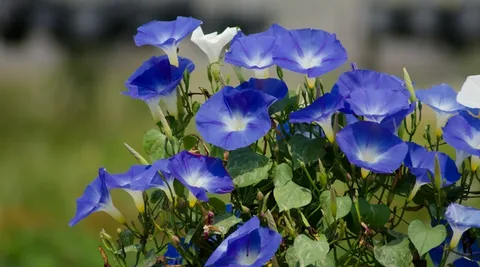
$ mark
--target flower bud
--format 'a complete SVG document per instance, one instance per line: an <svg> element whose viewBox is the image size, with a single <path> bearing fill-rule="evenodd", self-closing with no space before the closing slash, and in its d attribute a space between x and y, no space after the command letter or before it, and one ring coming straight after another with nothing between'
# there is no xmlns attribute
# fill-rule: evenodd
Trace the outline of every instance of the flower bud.
<svg viewBox="0 0 480 267"><path fill-rule="evenodd" d="M121 234L122 232L121 228L117 228L117 230L116 228L117 234Z"/></svg>
<svg viewBox="0 0 480 267"><path fill-rule="evenodd" d="M177 237L179 236L173 235L172 234L171 239L172 245L175 247L179 247L180 245L180 239Z"/></svg>
<svg viewBox="0 0 480 267"><path fill-rule="evenodd" d="M259 201L263 201L264 197L263 193L260 191L258 191L257 194L256 199Z"/></svg>
<svg viewBox="0 0 480 267"><path fill-rule="evenodd" d="M241 207L242 211L242 213L244 213L245 214L250 212L250 209L247 207L242 205Z"/></svg>

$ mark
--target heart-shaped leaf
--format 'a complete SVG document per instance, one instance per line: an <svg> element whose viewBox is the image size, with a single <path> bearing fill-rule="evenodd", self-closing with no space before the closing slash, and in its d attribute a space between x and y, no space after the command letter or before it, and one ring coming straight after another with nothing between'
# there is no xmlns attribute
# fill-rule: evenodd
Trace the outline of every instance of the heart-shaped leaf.
<svg viewBox="0 0 480 267"><path fill-rule="evenodd" d="M321 238L317 241L311 239L307 236L302 234L295 238L294 242L294 246L287 250L286 259L287 262L290 267L305 267L310 265L313 266L335 266L331 265L332 261L326 258L329 250L329 245L325 238Z"/></svg>
<svg viewBox="0 0 480 267"><path fill-rule="evenodd" d="M385 245L381 246L374 246L374 253L375 259L385 267L412 267L414 266L412 262L413 257L410 250L409 246L409 242L407 238L403 239L398 239L391 242Z"/></svg>
<svg viewBox="0 0 480 267"><path fill-rule="evenodd" d="M227 168L230 174L233 178L234 184L238 187L244 187L255 184L259 182L264 179L268 178L268 172L272 166L272 162L265 156L260 154L253 151L249 147L245 148L239 149L230 152L228 160Z"/></svg>
<svg viewBox="0 0 480 267"><path fill-rule="evenodd" d="M346 216L350 211L352 207L352 201L349 196L345 196L343 197L336 197L336 220L337 220ZM321 205L326 217L327 221L327 222L332 223L334 220L332 213L331 204L331 192L329 191L324 191L320 196L320 201Z"/></svg>
<svg viewBox="0 0 480 267"><path fill-rule="evenodd" d="M229 229L236 224L242 221L243 220L239 218L232 214L226 213L225 213L215 216L213 226L217 227L222 234L224 234L228 233Z"/></svg>
<svg viewBox="0 0 480 267"><path fill-rule="evenodd" d="M292 155L293 168L297 170L300 166L299 160L306 164L316 161L324 156L326 152L324 148L323 149L324 143L324 139L320 138L311 139L302 135L297 134L292 136L288 142L290 154Z"/></svg>
<svg viewBox="0 0 480 267"><path fill-rule="evenodd" d="M408 230L408 235L415 247L418 251L420 256L424 255L426 253L432 249L440 245L445 239L447 235L446 229L444 225L438 225L432 228L432 227L425 224L419 220L415 220L410 223Z"/></svg>
<svg viewBox="0 0 480 267"><path fill-rule="evenodd" d="M288 181L287 183L282 186L276 187L274 189L274 197L279 207L280 211L287 210L294 208L298 208L307 205L311 202L312 198L311 191L305 188L298 185L292 181Z"/></svg>
<svg viewBox="0 0 480 267"><path fill-rule="evenodd" d="M390 217L390 209L386 205L380 204L372 204L368 203L368 201L363 198L358 198L358 204L360 211L360 215L362 216L362 220L370 227L375 228L379 228L384 227ZM355 225L360 228L360 222L358 222L358 216L355 207L352 207L352 213Z"/></svg>
<svg viewBox="0 0 480 267"><path fill-rule="evenodd" d="M274 183L275 187L280 187L284 185L293 178L293 175L291 167L287 164L286 163L282 163L282 164L277 165L274 170Z"/></svg>

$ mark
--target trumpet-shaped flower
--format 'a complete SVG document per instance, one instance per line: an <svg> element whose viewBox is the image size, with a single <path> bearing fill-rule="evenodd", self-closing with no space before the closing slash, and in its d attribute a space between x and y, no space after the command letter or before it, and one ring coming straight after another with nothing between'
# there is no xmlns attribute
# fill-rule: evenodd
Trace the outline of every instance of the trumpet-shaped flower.
<svg viewBox="0 0 480 267"><path fill-rule="evenodd" d="M224 48L226 44L230 42L237 33L238 29L235 27L228 27L220 34L217 32L215 32L205 35L200 25L199 27L192 32L191 41L197 45L207 56L210 64L218 62L220 59L220 55Z"/></svg>
<svg viewBox="0 0 480 267"><path fill-rule="evenodd" d="M273 66L273 51L276 39L274 36L262 35L255 35L253 36L247 36L236 38L234 42L231 43L229 51L225 55L225 62L229 63L233 65L254 70L257 78L269 78L268 67Z"/></svg>
<svg viewBox="0 0 480 267"><path fill-rule="evenodd" d="M346 100L349 105L351 110L357 115L364 116L365 120L372 121L379 123L385 118L390 115L393 115L402 110L410 108L408 101L409 97L399 91L387 90L368 90L361 89L357 90L354 90Z"/></svg>
<svg viewBox="0 0 480 267"><path fill-rule="evenodd" d="M208 201L207 193L225 194L231 192L234 188L232 179L226 170L221 160L217 158L193 154L186 151L182 151L173 157L169 159L168 168L174 177L190 190L189 201L191 206L193 206L197 199L203 201Z"/></svg>
<svg viewBox="0 0 480 267"><path fill-rule="evenodd" d="M179 67L172 66L170 65L166 56L161 56L157 57L153 57L143 63L125 83L128 90L122 94L145 101L149 107L155 119L159 119L158 110L158 103L160 99L169 112L175 114L177 109L177 95L176 88L180 83L183 77L184 71L192 72L195 67L192 61L186 58L180 57Z"/></svg>
<svg viewBox="0 0 480 267"><path fill-rule="evenodd" d="M263 79L251 78L248 82L244 82L235 88L240 90L245 89L256 89L261 91L278 99L283 99L288 93L288 88L285 82L279 79L271 78Z"/></svg>
<svg viewBox="0 0 480 267"><path fill-rule="evenodd" d="M432 108L435 112L437 118L436 127L436 132L437 136L442 136L442 127L444 127L449 117L466 108L460 104L456 100L457 94L452 87L446 84L440 84L429 89L416 91L416 96L422 103L426 104Z"/></svg>
<svg viewBox="0 0 480 267"><path fill-rule="evenodd" d="M453 249L456 247L464 232L471 228L480 228L480 210L470 207L455 203L451 203L447 208L445 215L445 217L453 231L453 235L450 244L450 248Z"/></svg>
<svg viewBox="0 0 480 267"><path fill-rule="evenodd" d="M447 123L443 129L443 137L446 142L457 150L462 150L466 153L477 156L480 156L480 120L471 116L465 112L461 112L461 113L450 118Z"/></svg>
<svg viewBox="0 0 480 267"><path fill-rule="evenodd" d="M434 152L426 150L425 148L412 142L408 142L408 152L404 160L404 165L408 167L411 173L416 176L416 182L408 199L410 202L411 201L422 185L430 183L435 171L435 155L437 155L439 160L441 177L442 181L441 187L449 186L459 180L461 176L457 169L454 161L446 154L439 152Z"/></svg>
<svg viewBox="0 0 480 267"><path fill-rule="evenodd" d="M277 41L273 55L274 63L278 66L295 72L304 74L309 78L315 78L331 71L339 67L347 61L347 52L335 35L322 30L314 29L296 29L281 34L277 37ZM309 84L311 86L314 79L309 79Z"/></svg>
<svg viewBox="0 0 480 267"><path fill-rule="evenodd" d="M306 107L290 114L290 119L288 120L292 123L313 123L317 124L322 128L325 133L328 140L333 143L335 139L334 131L332 125L332 117L337 111L343 107L343 96L329 93L327 93L314 101L313 103Z"/></svg>
<svg viewBox="0 0 480 267"><path fill-rule="evenodd" d="M120 212L113 204L110 194L109 190L106 185L106 179L109 175L104 168L100 168L98 177L91 183L87 186L82 196L76 200L77 208L75 216L69 223L70 228L76 224L93 213L102 211L107 213L120 223L125 223L126 221L122 214Z"/></svg>
<svg viewBox="0 0 480 267"><path fill-rule="evenodd" d="M205 267L222 267L241 266L260 267L267 263L275 254L281 243L282 239L281 235L277 232L261 226L258 217L254 216L248 221L225 239L217 248L206 262Z"/></svg>
<svg viewBox="0 0 480 267"><path fill-rule="evenodd" d="M196 115L196 123L197 129L207 142L227 150L233 150L251 145L266 134L271 127L271 121L268 112L268 107L277 99L256 89L244 89L240 90L227 86L215 94L202 105Z"/></svg>
<svg viewBox="0 0 480 267"><path fill-rule="evenodd" d="M138 46L150 45L158 47L164 51L168 57L169 63L175 66L179 67L179 62L177 54L177 49L180 42L193 31L202 24L202 21L189 17L184 17L178 16L176 20L172 21L152 21L141 26L137 29L137 33L134 37L135 44Z"/></svg>
<svg viewBox="0 0 480 267"><path fill-rule="evenodd" d="M465 107L479 109L480 107L480 75L476 75L474 76L469 76L466 80L456 98L457 102Z"/></svg>
<svg viewBox="0 0 480 267"><path fill-rule="evenodd" d="M402 81L398 78L394 76L384 73L374 71L370 70L359 69L355 69L344 73L340 76L334 87L334 91L335 91L344 96L348 97L352 91L363 89L364 90L376 90L397 91L401 92L407 96L409 96L409 92L405 88Z"/></svg>
<svg viewBox="0 0 480 267"><path fill-rule="evenodd" d="M478 242L476 242L470 247L471 251L469 252L463 243L464 242L460 242L452 251L458 253L450 253L445 261L445 265L453 264L453 266L470 267L479 267L476 261L480 261L480 249L478 246ZM441 263L444 252L445 244L449 244L451 241L453 232L450 226L448 225L446 220L440 220L437 224L437 220L433 220L431 224L433 228L437 225L446 225L447 232L447 236L444 242L438 246L434 248L429 251L429 255L432 261L434 267L439 267ZM470 259L460 256L460 254L467 254L470 258Z"/></svg>
<svg viewBox="0 0 480 267"><path fill-rule="evenodd" d="M153 187L152 181L159 178L159 173L156 167L151 165L133 165L127 172L119 174L115 174L107 176L105 180L106 182L107 188L112 189L118 188L123 190L130 194L133 199L138 211L142 213L145 211L145 206L143 196L143 191Z"/></svg>
<svg viewBox="0 0 480 267"><path fill-rule="evenodd" d="M347 126L336 135L337 142L340 148L345 154L350 162L366 170L362 174L365 178L369 170L378 173L393 173L402 163L408 151L408 146L399 138L378 123L372 122L361 121Z"/></svg>

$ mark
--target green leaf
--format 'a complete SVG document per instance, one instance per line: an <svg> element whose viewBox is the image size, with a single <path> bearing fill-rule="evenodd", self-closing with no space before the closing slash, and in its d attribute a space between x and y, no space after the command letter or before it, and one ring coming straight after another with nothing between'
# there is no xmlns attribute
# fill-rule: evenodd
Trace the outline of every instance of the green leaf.
<svg viewBox="0 0 480 267"><path fill-rule="evenodd" d="M193 148L198 142L199 141L197 137L190 135L188 135L184 137L182 142L185 150L189 150Z"/></svg>
<svg viewBox="0 0 480 267"><path fill-rule="evenodd" d="M151 249L151 250L146 253L148 254L145 254L144 258L142 261L141 260L137 266L146 267L150 267L154 266L157 262L157 257L155 253L154 249Z"/></svg>
<svg viewBox="0 0 480 267"><path fill-rule="evenodd" d="M124 229L120 234L120 238L122 246L125 247L133 245L134 241L134 234L131 230L127 229Z"/></svg>
<svg viewBox="0 0 480 267"><path fill-rule="evenodd" d="M307 236L302 234L295 238L294 242L294 246L288 249L286 255L286 261L290 267L305 267L310 265L313 266L323 266L327 267L335 265L331 258L326 258L329 251L329 245L325 238L321 238L317 241L311 239Z"/></svg>
<svg viewBox="0 0 480 267"><path fill-rule="evenodd" d="M223 160L224 156L225 149L212 145L210 147L210 152L209 156L218 158Z"/></svg>
<svg viewBox="0 0 480 267"><path fill-rule="evenodd" d="M290 166L285 163L281 163L283 164L277 165L274 169L274 185L275 187L279 187L285 185L288 181L292 180L293 176L292 170Z"/></svg>
<svg viewBox="0 0 480 267"><path fill-rule="evenodd" d="M289 181L281 187L274 187L274 197L279 207L280 211L287 210L295 208L299 208L307 205L311 202L312 198L311 191L294 183L293 181Z"/></svg>
<svg viewBox="0 0 480 267"><path fill-rule="evenodd" d="M415 247L418 251L420 256L424 255L426 253L432 249L440 245L445 239L447 235L446 229L444 225L438 225L432 228L432 227L428 225L424 225L424 223L419 220L415 220L410 223L408 230L408 235Z"/></svg>
<svg viewBox="0 0 480 267"><path fill-rule="evenodd" d="M385 245L381 246L375 246L374 251L375 259L385 267L412 267L414 266L412 262L413 258L409 246L409 242L407 238L403 239L398 239L391 242Z"/></svg>
<svg viewBox="0 0 480 267"><path fill-rule="evenodd" d="M382 204L371 204L366 200L362 198L359 198L359 204L360 214L364 222L370 227L375 228L379 228L385 226L389 219L390 215L390 209L386 205Z"/></svg>
<svg viewBox="0 0 480 267"><path fill-rule="evenodd" d="M214 221L213 226L217 227L222 234L224 235L228 232L231 227L242 221L241 219L236 217L235 215L227 213L223 213L214 217Z"/></svg>
<svg viewBox="0 0 480 267"><path fill-rule="evenodd" d="M163 134L157 129L151 129L144 135L143 142L143 146L145 151L149 156L152 161L169 157L167 151L173 151L171 144L167 141L167 137Z"/></svg>
<svg viewBox="0 0 480 267"><path fill-rule="evenodd" d="M272 166L272 162L266 157L260 154L253 151L249 147L245 148L239 149L230 152L228 162L227 168L230 174L233 178L234 184L238 187L244 187L255 184L259 182L264 179L268 179L268 172Z"/></svg>
<svg viewBox="0 0 480 267"><path fill-rule="evenodd" d="M226 212L226 207L225 203L221 199L214 197L209 197L209 199L208 203L212 206L213 206L217 214L221 214Z"/></svg>
<svg viewBox="0 0 480 267"><path fill-rule="evenodd" d="M269 110L269 114L273 114L278 112L292 110L295 108L296 104L297 97L296 96L292 96L288 97L289 96L286 97L278 100L270 106Z"/></svg>
<svg viewBox="0 0 480 267"><path fill-rule="evenodd" d="M153 191L150 197L150 203L154 204L155 203L156 203L161 199L165 197L166 195L164 191L160 189L157 189Z"/></svg>
<svg viewBox="0 0 480 267"><path fill-rule="evenodd" d="M349 196L344 196L342 197L336 197L336 217L335 219L337 220L344 217L349 214L351 209L352 209L352 201ZM329 191L323 191L321 195L320 196L320 201L321 205L326 217L328 223L329 222L330 223L334 221L331 208L331 192Z"/></svg>
<svg viewBox="0 0 480 267"><path fill-rule="evenodd" d="M324 156L326 152L323 146L325 142L324 139L320 138L311 139L302 135L297 134L292 136L288 142L290 154L292 155L293 167L294 170L299 168L300 166L299 160L306 164L311 163L320 159Z"/></svg>

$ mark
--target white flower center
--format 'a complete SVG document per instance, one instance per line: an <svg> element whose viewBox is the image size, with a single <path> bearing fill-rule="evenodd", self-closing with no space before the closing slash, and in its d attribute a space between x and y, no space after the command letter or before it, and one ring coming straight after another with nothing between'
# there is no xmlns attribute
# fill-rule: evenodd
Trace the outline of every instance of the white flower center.
<svg viewBox="0 0 480 267"><path fill-rule="evenodd" d="M321 53L317 55L313 55L313 53L307 53L302 57L297 57L297 60L296 60L299 65L305 69L309 69L315 67L320 66L324 58L323 57Z"/></svg>
<svg viewBox="0 0 480 267"><path fill-rule="evenodd" d="M239 114L234 114L230 117L226 117L224 118L225 130L231 132L237 131L241 131L245 130L250 120L249 118L246 118Z"/></svg>
<svg viewBox="0 0 480 267"><path fill-rule="evenodd" d="M377 162L379 158L379 157L378 153L374 150L370 149L366 149L368 150L361 151L360 150L358 155L360 159L366 162L373 163Z"/></svg>

